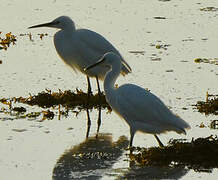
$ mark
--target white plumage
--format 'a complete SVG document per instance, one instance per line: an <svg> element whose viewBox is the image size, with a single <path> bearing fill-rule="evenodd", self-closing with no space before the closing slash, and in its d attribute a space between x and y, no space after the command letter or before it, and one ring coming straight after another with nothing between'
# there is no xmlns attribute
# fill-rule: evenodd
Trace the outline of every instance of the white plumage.
<svg viewBox="0 0 218 180"><path fill-rule="evenodd" d="M173 114L161 100L156 96L150 92L140 87L133 84L125 84L117 88L113 87L122 67L120 57L113 53L109 52L104 55L101 61L95 64L90 66L85 69L89 70L96 66L108 66L111 68L106 75L104 82L104 88L107 101L115 112L125 119L128 124L130 128L130 132L131 136L130 141L130 146L132 146L133 137L136 131L141 131L147 133L154 134L160 145L162 145L159 139L156 135L162 133L169 131L174 131L178 133L186 134L185 128L186 129L191 127L183 120L177 116Z"/></svg>
<svg viewBox="0 0 218 180"><path fill-rule="evenodd" d="M63 61L73 69L78 70L86 75L88 80L88 86L90 85L89 78L87 77L96 77L97 83L99 79L103 80L105 75L108 70L108 67L97 67L85 72L84 68L98 61L105 53L110 51L116 53L120 58L122 62L121 72L122 76L132 71L127 62L125 61L117 49L108 41L104 37L97 33L93 31L86 29L76 29L73 21L69 17L65 16L60 16L51 22L37 25L28 28L47 27L57 28L61 31L56 32L54 36L54 44L57 52Z"/></svg>

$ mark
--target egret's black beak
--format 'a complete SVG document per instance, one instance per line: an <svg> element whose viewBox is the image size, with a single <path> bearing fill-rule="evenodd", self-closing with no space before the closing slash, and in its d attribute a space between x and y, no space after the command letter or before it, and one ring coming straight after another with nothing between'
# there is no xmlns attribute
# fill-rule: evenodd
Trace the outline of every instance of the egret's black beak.
<svg viewBox="0 0 218 180"><path fill-rule="evenodd" d="M85 68L84 67L84 71L86 71L98 65L103 63L105 59L104 57L101 59L96 63L89 66Z"/></svg>
<svg viewBox="0 0 218 180"><path fill-rule="evenodd" d="M50 23L45 23L37 25L33 25L35 26L28 27L28 29L32 28L45 27L52 27L57 23L53 22L48 22Z"/></svg>

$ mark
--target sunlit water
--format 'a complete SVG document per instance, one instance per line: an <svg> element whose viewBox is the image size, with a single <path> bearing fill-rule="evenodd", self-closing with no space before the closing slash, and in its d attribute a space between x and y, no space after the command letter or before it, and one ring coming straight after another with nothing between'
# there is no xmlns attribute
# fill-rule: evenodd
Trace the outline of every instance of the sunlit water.
<svg viewBox="0 0 218 180"><path fill-rule="evenodd" d="M59 58L56 53L52 38L56 30L43 28L29 31L27 27L37 24L50 21L61 15L67 15L71 17L79 28L88 28L96 31L103 35L118 48L133 69L133 73L125 77L120 77L117 82L119 85L128 82L134 83L149 89L166 103L177 114L190 123L192 129L188 131L187 136L183 136L171 133L159 137L166 144L170 138L182 138L203 137L213 134L217 134L217 130L212 130L208 127L211 121L218 118L214 116L206 116L197 112L192 105L201 100L205 100L206 90L211 94L218 94L218 74L217 65L201 63L201 64L194 63L194 58L213 58L218 57L217 49L218 37L218 11L200 11L200 8L209 7L218 7L217 1L189 0L159 1L122 1L67 1L51 0L46 2L41 0L35 1L22 0L18 1L12 1L0 0L1 6L1 13L0 30L4 34L10 31L17 36L17 43L6 51L0 50L0 76L1 80L0 87L0 97L10 97L29 96L29 93L36 94L48 88L54 91L80 88L86 91L87 86L85 76L71 72ZM185 168L161 168L156 167L142 168L130 165L125 155L127 152L122 148L128 143L129 129L125 122L113 113L109 114L105 111L102 112L102 124L100 130L104 142L98 147L98 140L93 143L97 146L91 152L99 152L106 149L109 155L104 161L97 161L95 155L92 161L80 161L77 170L75 160L70 153L75 152L81 152L79 147L87 146L85 140L86 134L87 118L84 110L76 116L71 110L68 117L62 117L59 121L57 114L53 120L40 122L41 116L31 119L17 119L10 114L0 113L0 179L38 179L42 180L55 179L87 178L92 179L147 179L151 178L162 179L216 179L218 175L218 170L213 168L212 173L203 172L199 173ZM134 139L134 146L149 147L158 145L152 135L137 133ZM93 110L90 114L92 122L90 136L96 136L98 110ZM41 108L22 105L26 107L29 112L41 111ZM20 33L32 33L34 41L30 41L28 36L20 36ZM127 138L114 146L113 142L118 141L124 134ZM145 54L135 54L128 51L145 51ZM49 33L41 40L38 33ZM170 45L164 48L157 49L155 45ZM207 128L199 128L201 121L205 124ZM93 88L97 90L94 79L92 83Z"/></svg>

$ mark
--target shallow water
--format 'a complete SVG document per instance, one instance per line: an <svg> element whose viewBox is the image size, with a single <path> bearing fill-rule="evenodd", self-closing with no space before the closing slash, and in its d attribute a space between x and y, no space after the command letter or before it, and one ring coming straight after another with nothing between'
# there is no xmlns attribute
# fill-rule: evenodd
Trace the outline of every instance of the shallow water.
<svg viewBox="0 0 218 180"><path fill-rule="evenodd" d="M79 28L87 28L98 32L103 35L117 47L133 69L133 73L125 77L120 77L117 82L119 85L130 82L147 88L159 97L176 113L191 124L192 129L187 132L187 136L183 136L173 133L161 134L160 138L165 145L171 138L190 138L205 137L212 134L217 134L217 130L213 130L208 127L211 121L218 118L215 116L206 116L198 112L191 106L200 100L205 100L207 90L211 94L217 94L218 66L213 64L205 63L195 63L194 58L218 58L217 49L218 35L217 31L218 27L217 19L218 11L202 11L201 8L210 7L218 7L217 1L188 0L160 1L156 0L151 2L139 1L133 2L129 0L123 1L94 1L87 3L87 1L66 1L51 0L46 2L41 0L35 1L22 0L18 1L11 1L1 0L1 12L0 31L4 34L10 31L17 36L16 45L9 47L7 51L0 50L0 75L1 79L0 88L0 97L10 97L29 96L29 93L36 94L48 88L54 91L80 88L85 91L87 87L85 76L71 72L59 58L56 53L52 38L56 30L44 28L28 30L28 26L50 21L61 15L67 15L71 17ZM103 161L98 161L99 155L94 153L92 161L88 161L84 158L80 159L80 168L76 169L75 158L69 153L76 152L81 153L81 148L76 148L90 145L85 141L87 124L86 112L83 111L77 115L70 110L68 117L61 116L60 121L56 112L54 120L46 120L41 122L42 116L24 119L0 112L0 141L0 179L39 179L43 180L54 179L88 178L93 179L140 179L144 178L169 179L216 179L218 175L218 169L212 169L212 173L204 172L196 172L185 167L171 168L146 167L142 168L132 165L127 161L126 152L123 148L128 142L129 134L129 127L115 114L102 111L102 123L100 129L103 144L97 146L99 140L94 141L95 146L89 152L96 152L107 151ZM134 146L149 147L158 145L152 135L137 133L134 139ZM96 132L98 111L94 109L90 113L92 122L89 136L94 137ZM31 107L23 105L30 112L35 112L43 110L35 106ZM30 41L28 36L20 36L20 34L32 32L34 41ZM114 144L123 134L127 137L117 143L114 150ZM49 33L41 40L38 33ZM144 54L131 53L128 51L145 51ZM154 47L157 45L167 45L166 49ZM204 128L198 128L202 121L207 126ZM93 89L97 89L93 78L92 83ZM0 108L8 106L1 104Z"/></svg>

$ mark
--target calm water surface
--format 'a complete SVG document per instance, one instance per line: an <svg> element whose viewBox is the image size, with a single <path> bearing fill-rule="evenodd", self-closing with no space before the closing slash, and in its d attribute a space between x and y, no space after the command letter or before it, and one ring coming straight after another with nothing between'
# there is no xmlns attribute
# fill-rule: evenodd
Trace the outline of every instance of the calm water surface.
<svg viewBox="0 0 218 180"><path fill-rule="evenodd" d="M211 7L218 8L217 0L206 1L200 0L142 1L122 0L118 1L94 0L90 2L84 0L80 1L63 0L35 1L22 0L18 1L12 1L0 0L1 6L1 13L0 30L3 36L6 32L11 32L17 36L17 43L6 51L0 49L0 79L0 98L9 97L29 96L29 93L36 94L48 88L54 91L80 88L86 91L86 76L72 72L57 56L53 43L53 35L57 30L44 28L31 30L27 30L29 26L50 21L61 15L68 15L74 20L78 28L87 28L98 32L103 35L118 48L133 69L133 73L125 77L120 77L117 82L119 85L129 82L148 88L165 102L176 113L191 124L192 129L188 131L187 136L183 136L172 133L159 136L165 145L172 138L185 138L189 139L217 134L217 130L212 130L208 127L211 121L218 118L214 116L206 116L197 112L192 105L201 100L205 100L206 92L217 95L218 66L210 63L194 63L194 58L214 58L218 57L217 45L218 41L218 11L201 11L200 8ZM0 179L12 180L17 179L47 180L52 178L56 180L83 179L206 179L218 179L218 169L212 169L211 173L205 172L196 172L185 167L173 168L166 168L152 167L140 168L130 164L127 160L125 147L127 146L129 137L129 127L115 114L102 111L102 122L99 139L92 138L86 141L86 131L87 123L86 112L83 111L77 115L70 110L68 117L62 117L58 121L57 112L54 119L41 122L42 116L35 118L17 118L11 114L0 113ZM152 135L137 133L134 139L134 146L149 147L158 145ZM90 136L94 137L96 132L98 111L94 109L90 112L92 122ZM22 105L30 112L42 111L41 108ZM30 41L28 36L19 36L30 31L33 36L33 41ZM84 153L91 153L92 159L80 156ZM38 33L49 33L41 40ZM142 54L130 53L130 51L146 51ZM199 124L203 122L207 127L199 129ZM165 45L165 48L156 49L155 45ZM94 78L91 85L97 90ZM1 103L0 107L8 108ZM106 154L98 154L102 151ZM56 113L56 109L51 109Z"/></svg>

